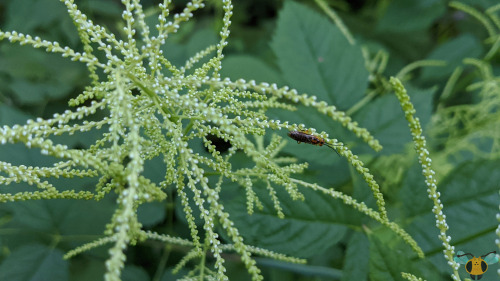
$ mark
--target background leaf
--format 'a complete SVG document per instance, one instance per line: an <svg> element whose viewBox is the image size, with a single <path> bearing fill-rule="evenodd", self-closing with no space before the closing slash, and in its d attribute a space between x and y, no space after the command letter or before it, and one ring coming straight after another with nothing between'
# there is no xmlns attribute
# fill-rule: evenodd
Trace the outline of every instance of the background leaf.
<svg viewBox="0 0 500 281"><path fill-rule="evenodd" d="M338 124L312 110L299 105L294 113L275 109L269 114L270 118L305 124L347 143L363 160L381 186L391 218L411 233L426 253L426 259L418 260L385 228L335 199L305 190L306 200L302 202L292 201L284 191L278 193L287 217L279 220L264 186L254 185L265 208L248 217L244 190L235 184L224 184L225 207L245 237L245 242L302 257L308 257L308 265L297 265L256 257L266 280L400 280L400 271L407 270L427 280L451 280L449 267L444 259L424 181L419 164L398 166L399 162L384 166L384 176L392 177L390 187L379 176L379 159L414 157L408 150L411 138L400 107L381 81L415 60L432 59L447 61L445 67L427 67L412 71L405 83L426 135L430 127L443 124L429 122L452 104L466 111L475 106L479 95L466 92L471 83L485 83L491 87L487 94L495 95L497 86L494 80L487 81L480 75L484 69L491 69L495 80L500 71L498 55L484 61L483 56L492 45L485 28L472 15L447 7L445 1L432 0L386 1L327 1L356 38L356 45L350 45L338 28L313 1L233 0L234 11L221 76L286 85L330 103L342 110L349 110L374 89L379 95L352 115L353 119L370 130L385 148L377 154ZM99 247L67 261L60 259L64 252L102 235L113 209L115 199L113 195L99 202L57 200L0 204L0 280L63 280L88 281L101 280L104 273L108 247ZM498 159L483 159L469 151L455 155L446 155L449 143L436 144L434 136L428 135L429 150L446 168L438 167L439 188L450 228L449 234L456 249L480 255L495 249L498 205ZM28 118L47 117L67 109L67 100L79 94L89 81L85 65L33 48L4 41L0 42L0 125L24 124ZM23 0L19 1L0 1L0 30L5 31L15 30L59 42L78 51L83 50L78 34L62 3L51 0ZM345 192L373 207L373 197L365 183L342 158L329 148L297 143L286 136L286 131L267 130L266 141L274 132L289 142L278 156L295 156L299 162L307 161L310 168L299 178ZM162 51L175 66L183 66L187 58L219 41L220 10L214 2L206 2L207 9L201 9L175 33L170 34ZM195 260L174 276L170 271L188 250L182 247L165 248L163 244L147 241L129 249L123 279L148 280L158 275L164 280L176 280L184 276L200 262ZM170 192L168 201L150 203L139 207L138 218L145 228L189 239L188 227L177 194ZM77 5L90 19L123 38L122 4L113 0L78 0ZM0 145L0 160L17 164L51 166L55 160L23 145ZM103 131L76 136L57 136L52 141L77 149L89 146ZM94 190L95 182L91 179L48 180L62 190ZM143 175L156 183L165 179L164 160L158 158L146 161ZM250 280L240 260L228 253L227 267L230 280ZM444 105L438 98L450 75L458 66L464 70ZM153 34L158 16L154 1L141 1L146 15L146 22ZM387 65L381 65L379 74L369 73L366 69L379 51L387 56ZM497 4L498 0L460 0L481 12ZM495 148L494 140L486 141L479 132L473 136L472 144L487 152ZM12 193L36 188L25 184L0 186L0 191ZM233 167L248 167L248 159L239 152L231 158ZM486 67L479 71L463 63L464 58L479 58ZM495 108L484 125L484 130L496 131L497 112ZM173 1L170 17L184 8L184 1ZM498 266L492 265L483 278L494 280ZM168 255L165 272L157 272L159 262ZM194 153L207 154L201 144L195 144ZM199 213L195 204L191 202L199 226ZM462 278L469 277L462 265L459 269ZM209 184L214 185L216 175L211 175ZM360 226L373 232L367 234L361 232ZM361 48L366 48L368 57L362 55ZM447 128L451 134L458 128Z"/></svg>
<svg viewBox="0 0 500 281"><path fill-rule="evenodd" d="M446 61L447 65L443 67L427 67L422 70L422 74L420 78L429 81L437 81L445 79L454 71L454 69L462 64L464 58L477 58L482 52L482 47L477 38L476 38L470 34L464 34L445 43L439 46L428 55L427 59L432 60L442 60Z"/></svg>
<svg viewBox="0 0 500 281"><path fill-rule="evenodd" d="M264 62L252 56L246 55L232 55L227 57L223 60L222 65L221 75L224 77L230 77L233 81L241 78L247 80L254 80L258 83L265 82L270 82L277 83L277 85L283 85L284 83L281 77L276 70L272 68Z"/></svg>
<svg viewBox="0 0 500 281"><path fill-rule="evenodd" d="M378 31L383 32L400 32L398 33L409 32L424 29L429 27L435 19L443 15L445 11L445 4L443 1L435 0L409 0L405 1L391 1L388 6L383 16L378 23ZM415 15L419 15L416 18Z"/></svg>
<svg viewBox="0 0 500 281"><path fill-rule="evenodd" d="M262 210L255 209L255 213L249 217L247 213L245 196L241 193L226 203L226 208L248 244L300 257L309 257L324 251L342 239L348 227L355 222L352 208L347 207L331 197L306 189L300 189L307 200L303 202L293 201L283 190L278 190L277 194L280 198L281 206L285 215L284 219L278 218L264 186L260 186L255 190L265 208ZM288 247L292 243L294 247Z"/></svg>
<svg viewBox="0 0 500 281"><path fill-rule="evenodd" d="M149 277L148 273L143 269L139 267L135 266L128 266L126 267L125 267L122 273L122 281L147 281L151 280Z"/></svg>
<svg viewBox="0 0 500 281"><path fill-rule="evenodd" d="M296 2L286 1L282 10L279 15L277 26L271 45L284 78L289 86L301 92L317 96L319 100L323 100L338 107L342 110L346 110L362 97L366 88L368 80L368 74L365 68L361 50L358 46L351 46L336 26L325 17Z"/></svg>
<svg viewBox="0 0 500 281"><path fill-rule="evenodd" d="M0 266L0 280L21 281L33 281L56 280L63 281L68 280L68 262L62 259L63 253L57 249L52 249L44 245L36 244L22 246L17 249L9 256L4 260Z"/></svg>
<svg viewBox="0 0 500 281"><path fill-rule="evenodd" d="M387 94L374 100L354 115L354 119L359 121L359 123L373 134L375 138L379 140L384 149L379 153L388 154L399 153L412 138L408 130L408 125L405 119L397 98L391 94ZM407 91L416 110L416 114L419 118L421 123L424 128L429 120L432 112L432 102L435 89L427 89L423 90L407 85ZM360 146L360 149L355 151L358 153L369 153L373 150L366 146Z"/></svg>
<svg viewBox="0 0 500 281"><path fill-rule="evenodd" d="M369 276L370 280L376 281L380 281L384 280L388 281L397 280L404 280L401 275L401 272L406 272L405 268L409 268L409 261L403 255L399 254L382 242L375 237L370 237L370 243Z"/></svg>
<svg viewBox="0 0 500 281"><path fill-rule="evenodd" d="M355 280L367 280L368 274L368 267L370 254L366 251L370 246L368 239L365 235L359 232L356 232L351 235L349 240L347 246L345 261L343 266L343 270L342 281Z"/></svg>
<svg viewBox="0 0 500 281"><path fill-rule="evenodd" d="M448 176L440 181L439 189L450 229L448 234L454 239L450 242L459 250L486 253L494 250L495 230L498 224L496 217L498 210L498 183L500 179L500 174L495 172L500 162L499 160L482 160L467 163L459 166L450 172ZM429 208L422 207L406 210L411 213L411 223L406 229L417 241L424 251L434 256L432 260L439 269L449 270L441 254L441 242L435 238L439 233L435 226L434 215ZM419 181L407 181L410 189L426 189L426 186ZM416 197L407 194L401 198L403 205L411 205L416 201ZM420 190L419 195L424 195Z"/></svg>

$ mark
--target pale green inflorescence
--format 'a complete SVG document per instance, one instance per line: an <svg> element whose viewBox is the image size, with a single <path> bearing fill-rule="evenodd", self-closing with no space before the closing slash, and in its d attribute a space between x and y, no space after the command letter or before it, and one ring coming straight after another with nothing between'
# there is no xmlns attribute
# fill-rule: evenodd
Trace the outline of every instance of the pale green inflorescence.
<svg viewBox="0 0 500 281"><path fill-rule="evenodd" d="M432 210L435 216L436 226L440 230L439 239L442 241L444 257L448 260L448 263L454 272L452 276L453 280L460 280L458 273L459 264L453 260L454 252L454 247L450 245L451 237L445 234L449 227L446 221L446 216L442 211L444 207L440 199L440 192L437 191L437 182L434 176L435 172L432 168L432 161L429 156L429 152L426 147L426 142L425 138L422 134L422 129L418 117L414 117L415 113L416 112L402 83L397 78L391 77L390 82L394 90L402 108L409 125L417 155L423 171L422 172L426 179L425 182L428 188L427 190L429 198L431 199L434 205Z"/></svg>
<svg viewBox="0 0 500 281"><path fill-rule="evenodd" d="M423 279L421 278L419 278L409 273L402 272L402 277L408 280L413 281L423 281Z"/></svg>
<svg viewBox="0 0 500 281"><path fill-rule="evenodd" d="M341 124L377 151L381 149L380 145L366 129L360 127L348 115L325 102L287 87L279 88L274 84L262 83L258 84L253 81L221 79L219 73L231 23L232 7L231 0L221 0L224 14L219 43L196 54L182 67L175 67L164 57L160 48L169 35L178 31L180 24L191 19L194 11L205 7L202 0L189 2L181 13L169 15L169 0L159 4L158 24L152 32L145 22L145 15L138 0L122 0L125 39L118 39L104 28L88 19L71 0L65 0L65 5L76 26L83 45L83 52L77 52L56 42L51 42L12 31L0 31L0 39L40 48L86 64L91 82L84 92L68 102L75 110L67 110L48 119L29 120L25 125L3 126L0 130L0 144L24 143L27 148L39 148L41 153L60 160L51 167L16 166L6 162L0 162L0 185L22 182L35 186L38 191L0 194L0 202L23 200L62 198L99 200L111 192L118 194L115 213L105 232L105 237L86 244L68 253L66 258L111 242L105 280L112 281L119 280L126 258L124 251L127 247L145 239L152 239L193 248L178 265L178 270L191 259L202 259L201 265L190 272L185 279L204 276L209 280L227 280L222 251L233 251L239 254L253 280L263 280L252 255L260 255L291 262L303 263L305 261L246 245L219 198L225 182L235 181L245 188L247 196L247 209L250 214L262 205L254 189L255 182L264 183L279 218L284 216L275 188L284 188L293 199L305 199L298 187L310 188L339 199L387 226L403 238L422 257L422 252L410 236L396 224L388 220L383 197L376 182L362 162L344 145L324 132L318 133L302 124L293 124L267 118L266 110L270 108L296 110L295 103L314 108L320 113ZM308 130L336 148L365 179L374 193L379 210L375 211L344 194L292 178L294 174L302 173L308 165L296 163L296 159L278 156L279 151L285 145L280 136L273 136L269 144L264 146L263 135L269 130ZM142 203L154 200L165 200L168 190L175 189L182 203L191 234L191 241L156 233L143 231L137 217L137 209ZM92 177L98 180L94 191L62 191L44 179L60 177ZM50 137L65 134L83 134L93 129L102 134L89 149L73 149L53 141ZM143 175L145 162L159 156L164 162L166 171L163 182L155 183ZM254 164L249 168L234 169L229 160L238 151L242 151ZM232 148L223 156L209 139L210 134L231 142ZM191 202L199 209L205 235L201 238ZM210 154L204 155L193 151L192 144L197 141L202 142ZM233 243L223 245L216 229L218 223ZM203 262L208 254L215 258L215 270L206 269ZM97 113L104 118L96 121L86 120ZM215 56L202 63L214 51Z"/></svg>

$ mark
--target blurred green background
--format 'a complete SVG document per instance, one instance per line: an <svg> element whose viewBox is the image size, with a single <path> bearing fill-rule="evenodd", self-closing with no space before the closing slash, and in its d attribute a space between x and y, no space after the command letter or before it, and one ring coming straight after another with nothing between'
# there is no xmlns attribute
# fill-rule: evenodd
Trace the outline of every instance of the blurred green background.
<svg viewBox="0 0 500 281"><path fill-rule="evenodd" d="M386 229L329 197L305 190L306 202L294 202L285 194L279 194L287 219L281 220L276 217L271 202L263 201L265 209L248 217L243 192L238 192L225 204L247 243L308 259L308 265L295 265L256 257L266 280L401 280L400 271L406 271L430 280L451 280L449 267L442 256L441 246L420 168L411 147L411 136L398 103L387 85L388 77L414 62L422 60L441 60L441 65L417 68L402 78L415 106L434 157L452 240L457 249L479 255L495 250L498 205L499 159L496 136L485 134L499 128L498 110L495 105L473 130L462 123L439 121L451 117L441 113L450 108L462 107L472 112L485 100L484 90L477 83L490 82L491 103L499 101L499 53L487 53L499 37L491 35L477 19L448 5L449 1L428 0L362 1L325 0L346 25L356 42L353 46L315 1L240 0L234 2L231 31L221 74L235 80L239 78L286 85L324 100L345 111L380 140L385 149L377 154L339 125L304 107L295 112L270 111L270 117L305 124L347 143L365 161L379 183L386 199L391 219L402 225L417 241L428 257L419 261L408 247ZM108 256L106 247L98 248L67 261L60 257L69 250L101 236L114 208L115 199L110 196L99 203L63 200L35 201L0 204L0 280L103 280L104 262ZM68 108L67 101L82 92L90 80L85 65L27 46L20 46L4 40L0 44L0 125L22 124L29 118L47 118ZM53 41L80 51L82 46L75 28L62 3L54 0L0 1L0 28L4 31L14 30ZM311 163L304 179L345 192L372 207L376 206L366 183L336 154L313 146L299 145L290 140L282 153ZM193 19L183 25L177 34L170 36L163 48L165 56L175 65L183 65L186 60L209 45L217 43L222 15L220 2L206 1L206 8L196 12ZM171 270L189 249L176 246L167 247L156 241L148 241L127 250L127 265L122 275L123 280L177 280L187 271L172 276ZM174 195L165 202L150 203L140 207L139 216L145 228L186 238L190 238L179 200ZM83 0L74 2L93 20L118 36L123 36L122 3L114 0ZM0 160L19 165L49 165L54 162L21 145L0 146ZM250 280L246 270L235 254L224 254L231 280ZM77 136L61 136L56 140L73 148L86 148L98 137L98 132ZM62 189L92 189L93 179L50 180ZM162 180L164 171L160 160L147 162L145 175L157 182ZM142 1L148 24L153 27L157 18L157 1ZM499 3L495 0L460 1L482 12ZM491 80L474 65L463 63L465 58L478 58L491 73ZM33 189L23 184L0 186L0 192L15 192ZM171 14L182 11L186 1L173 0ZM495 280L496 264L485 275L485 280ZM234 165L244 165L245 157L236 157ZM469 149L453 149L465 140ZM240 191L238 187L228 184L226 189ZM454 74L456 82L447 88ZM465 270L460 267L461 276L466 278ZM498 26L492 26L499 36Z"/></svg>

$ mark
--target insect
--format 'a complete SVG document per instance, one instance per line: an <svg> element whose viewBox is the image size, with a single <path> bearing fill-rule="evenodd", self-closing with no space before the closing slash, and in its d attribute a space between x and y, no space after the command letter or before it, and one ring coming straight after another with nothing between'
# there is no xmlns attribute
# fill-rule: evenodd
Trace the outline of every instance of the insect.
<svg viewBox="0 0 500 281"><path fill-rule="evenodd" d="M460 264L465 264L465 269L470 275L472 280L477 280L481 279L483 274L488 270L488 264L498 263L499 259L497 255L495 250L486 254L477 258L473 255L469 253L465 253L462 251L458 251L456 257L454 257L454 261ZM469 259L469 256L473 258Z"/></svg>
<svg viewBox="0 0 500 281"><path fill-rule="evenodd" d="M335 146L328 144L320 137L312 135L309 131L288 131L288 136L299 143L306 143L314 145L321 146L325 145L331 148L338 154L338 153L334 147L336 147Z"/></svg>

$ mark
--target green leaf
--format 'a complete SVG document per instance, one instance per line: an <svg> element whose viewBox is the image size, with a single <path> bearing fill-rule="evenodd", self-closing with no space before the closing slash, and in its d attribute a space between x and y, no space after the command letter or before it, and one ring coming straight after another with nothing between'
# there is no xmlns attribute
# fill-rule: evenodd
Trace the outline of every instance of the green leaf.
<svg viewBox="0 0 500 281"><path fill-rule="evenodd" d="M410 142L412 138L408 128L408 124L406 120L396 97L392 95L385 95L375 100L364 107L360 111L354 115L354 119L359 121L360 125L364 127L372 133L376 139L378 139L384 148L380 153L387 154L399 153L404 147L406 143ZM432 113L432 99L436 89L419 89L406 84L406 86L412 102L416 110L416 114L424 128L429 120ZM364 152L369 153L371 149L362 145L361 150L356 152Z"/></svg>
<svg viewBox="0 0 500 281"><path fill-rule="evenodd" d="M282 84L282 79L278 73L268 65L262 61L254 57L246 55L228 55L222 62L222 69L220 72L223 77L230 77L233 81L241 78L248 81L254 79L257 83L264 82L273 82L278 84Z"/></svg>
<svg viewBox="0 0 500 281"><path fill-rule="evenodd" d="M431 262L427 259L421 259L417 257L415 252L399 237L387 227L379 225L370 231L368 237L370 243L369 280L403 280L401 276L401 272L409 272L426 280L441 280L442 278L440 270L449 268L446 263L437 269L436 263ZM442 254L440 256L441 260L444 260ZM366 254L366 251L361 252ZM367 280L365 279L357 279L360 280Z"/></svg>
<svg viewBox="0 0 500 281"><path fill-rule="evenodd" d="M39 83L33 82L23 79L16 79L11 85L11 89L16 97L18 102L24 105L35 105L39 103L49 99L54 99L65 96L70 91L72 87L67 84L59 84L56 87L55 84L49 83Z"/></svg>
<svg viewBox="0 0 500 281"><path fill-rule="evenodd" d="M160 280L162 281L166 281L177 280L185 276L189 273L189 270L185 268L181 268L176 274L173 274L172 272L174 268L172 267L166 269Z"/></svg>
<svg viewBox="0 0 500 281"><path fill-rule="evenodd" d="M165 175L166 171L165 164L162 158L164 157L156 157L152 159L150 159L145 161L144 166L145 166L143 174L146 178L150 179L153 182L157 184L164 180L165 180Z"/></svg>
<svg viewBox="0 0 500 281"><path fill-rule="evenodd" d="M88 80L84 66L76 62L69 61L59 55L46 53L41 50L33 50L26 47L15 48L12 46L4 46L0 50L0 73L3 73L11 79L4 79L4 83L1 87L12 93L16 100L23 105L37 105L42 101L58 99L62 98L70 94L72 89L76 88Z"/></svg>
<svg viewBox="0 0 500 281"><path fill-rule="evenodd" d="M278 65L287 84L301 92L317 96L319 100L325 101L344 110L348 109L362 98L367 86L368 76L360 48L349 44L338 28L327 19L306 7L291 1L287 1L279 15L276 32L271 43L272 48L278 60ZM349 140L349 134L330 119L318 113L315 109L298 106L298 110L294 112L279 110L270 110L270 117L316 128L319 131L326 131L333 137L344 141ZM309 162L316 162L321 165L331 165L340 159L327 147L318 147L306 144L298 145L294 143L289 145L283 150ZM332 157L325 159L327 154L329 149Z"/></svg>
<svg viewBox="0 0 500 281"><path fill-rule="evenodd" d="M368 275L369 253L366 249L369 249L370 243L365 234L359 232L355 232L350 238L348 242L347 247L343 269L342 281L361 280L367 280Z"/></svg>
<svg viewBox="0 0 500 281"><path fill-rule="evenodd" d="M3 125L12 126L15 124L21 124L25 123L28 119L33 118L33 117L23 112L16 108L12 107L2 104L0 104L0 124Z"/></svg>
<svg viewBox="0 0 500 281"><path fill-rule="evenodd" d="M101 259L87 259L76 258L72 259L71 258L71 262L70 281L90 281L101 280L106 271L106 268L104 264ZM109 255L106 250L105 256L103 254L103 259L108 257ZM92 251L92 256L94 255L95 251Z"/></svg>
<svg viewBox="0 0 500 281"><path fill-rule="evenodd" d="M78 149L87 148L94 144L102 135L104 129L98 130L93 130L89 131L78 134L68 134L66 133L61 135L55 136L51 136L50 140L51 139L54 143L67 145L70 148L74 148ZM48 107L50 107L50 103L49 105ZM107 129L107 127L103 127ZM61 107L56 107L59 108Z"/></svg>
<svg viewBox="0 0 500 281"><path fill-rule="evenodd" d="M6 161L14 165L25 165L36 166L34 165L43 166L50 166L55 162L55 158L43 155L41 155L40 149L34 148L27 148L24 144L20 143L10 144L0 146L0 161Z"/></svg>
<svg viewBox="0 0 500 281"><path fill-rule="evenodd" d="M129 265L124 268L121 276L122 280L123 281L149 281L150 279L148 274L143 268L136 266Z"/></svg>
<svg viewBox="0 0 500 281"><path fill-rule="evenodd" d="M404 269L409 267L409 262L407 258L392 249L386 244L381 241L374 235L369 236L370 244L369 251L370 249L369 266L369 280L374 281L382 281L404 280L401 275L401 273Z"/></svg>
<svg viewBox="0 0 500 281"><path fill-rule="evenodd" d="M184 204L183 206L182 200L180 196L176 196L175 199L175 214L177 219L181 222L187 225L188 223L184 209ZM189 200L189 205L192 211L192 213L195 219L195 224L199 226L204 224L203 223L205 222L201 219L201 213L199 207L192 201L194 200ZM189 189L185 188L184 190L186 193L188 198L193 198L194 194L191 189Z"/></svg>
<svg viewBox="0 0 500 281"><path fill-rule="evenodd" d="M9 203L9 207L15 214L11 225L25 228L27 230L51 233L56 233L62 235L101 235L105 229L105 225L109 220L114 209L113 202L111 199L106 199L99 202L90 201L70 200L56 199L58 200L46 200ZM78 185L86 182L84 181L66 180L72 183L73 189L77 190L81 188ZM86 183L90 183L87 179Z"/></svg>
<svg viewBox="0 0 500 281"><path fill-rule="evenodd" d="M151 202L149 203L145 203L140 205L137 211L138 218L139 222L143 224L146 227L150 227L155 225L159 223L165 219L166 211L164 204L160 202Z"/></svg>
<svg viewBox="0 0 500 281"><path fill-rule="evenodd" d="M17 101L22 104L29 104L33 105L41 102L46 99L47 91L46 87L23 79L17 79L10 85L10 89L15 93L13 94L17 97Z"/></svg>
<svg viewBox="0 0 500 281"><path fill-rule="evenodd" d="M122 7L120 7L119 3L111 1L93 0L89 0L87 1L88 9L91 11L97 14L99 14L103 16L112 17L119 17L123 11Z"/></svg>
<svg viewBox="0 0 500 281"><path fill-rule="evenodd" d="M14 251L4 260L0 266L0 280L19 281L37 281L54 280L63 281L68 280L68 262L62 259L63 253L57 249L52 249L44 245L36 244L19 247Z"/></svg>
<svg viewBox="0 0 500 281"><path fill-rule="evenodd" d="M216 34L212 28L204 27L190 34L189 40L184 47L186 51L186 54L190 57L194 56L197 53L207 48L208 46L217 44L219 39ZM210 55L212 56L215 54L213 53Z"/></svg>
<svg viewBox="0 0 500 281"><path fill-rule="evenodd" d="M273 268L275 273L276 278L272 280L288 280L293 278L293 274L289 279L282 278L284 274L295 272L301 275L306 276L310 278L314 277L319 278L329 278L326 280L338 280L342 275L343 277L343 272L337 269L333 268L329 266L320 266L308 264L297 264L280 261L267 258L256 258L257 264L261 267L266 267Z"/></svg>
<svg viewBox="0 0 500 281"><path fill-rule="evenodd" d="M27 77L34 80L39 80L43 79L46 68L43 64L43 57L51 55L40 50L29 48L28 46L16 47L9 45L3 45L0 49L0 72L4 73L15 78L22 77Z"/></svg>
<svg viewBox="0 0 500 281"><path fill-rule="evenodd" d="M445 212L450 228L450 234L457 240L468 238L489 229L493 230L498 224L496 217L498 210L498 183L500 180L500 175L497 171L500 164L500 160L485 161L476 161L467 163L458 167L447 175L448 176L440 182L440 191L442 194L442 200L446 207Z"/></svg>
<svg viewBox="0 0 500 281"><path fill-rule="evenodd" d="M290 1L285 1L284 7L280 13L275 34L271 43L272 48L278 60L278 64L288 85L302 92L317 96L319 100L323 100L335 105L345 111L364 95L368 80L368 73L365 68L360 46L351 46L338 28L325 17L320 15L303 5Z"/></svg>
<svg viewBox="0 0 500 281"><path fill-rule="evenodd" d="M481 160L463 164L450 172L444 179L439 182L439 190L448 224L450 228L447 234L453 238L452 242L457 249L468 249L472 252L485 253L492 251L492 243L496 236L495 231L498 224L496 217L498 210L498 183L500 179L500 173L497 172L500 160ZM410 224L407 228L408 232L412 235L424 251L436 255L435 263L437 267L448 268L442 256L441 247L441 241L436 237L439 233L435 226L434 214L429 209L423 210L419 207L420 212L415 213ZM423 182L406 181L410 188L427 189ZM417 200L425 200L415 197L411 200L407 197L403 197L405 205L412 204Z"/></svg>
<svg viewBox="0 0 500 281"><path fill-rule="evenodd" d="M231 214L230 218L234 220L235 226L239 229L247 244L256 246L299 257L310 257L320 253L340 241L346 231L348 226L354 223L349 217L354 210L329 196L307 189L301 190L305 197L305 201L293 201L286 192L279 187L276 191L285 215L284 219L278 218L274 209L266 188L255 183L255 190L264 207L263 211L255 208L253 215L248 215L246 204L245 193L241 188L238 195L226 203L226 210Z"/></svg>
<svg viewBox="0 0 500 281"><path fill-rule="evenodd" d="M351 166L349 169L349 179L352 185L352 192L351 196L359 202L363 202L367 206L375 210L378 210L378 205L377 207L376 201L373 195L373 192L368 184L358 172Z"/></svg>
<svg viewBox="0 0 500 281"><path fill-rule="evenodd" d="M496 0L460 0L459 2L469 5L475 7L473 6L481 7L482 10L484 10L493 6L496 4L498 4L498 1Z"/></svg>
<svg viewBox="0 0 500 281"><path fill-rule="evenodd" d="M428 28L432 23L446 12L446 6L445 2L437 0L408 0L404 1L390 1L384 16L379 20L377 28L379 32L396 32L400 33L416 31Z"/></svg>
<svg viewBox="0 0 500 281"><path fill-rule="evenodd" d="M67 12L62 4L49 0L28 0L26 1L12 1L8 3L8 11L6 14L8 18L6 30L16 30L22 32L31 34L35 29L46 28L55 23L61 20L62 17L67 17Z"/></svg>
<svg viewBox="0 0 500 281"><path fill-rule="evenodd" d="M165 55L165 56L171 63L177 67L184 66L187 60L192 56L201 51L205 50L208 46L217 44L218 39L215 33L212 29L207 28L203 28L198 30L192 30L189 34L189 39L187 43L181 44L171 41L167 41L166 44L162 45L161 49ZM207 57L201 60L203 62L207 61ZM207 56L211 57L215 54L212 53Z"/></svg>
<svg viewBox="0 0 500 281"><path fill-rule="evenodd" d="M402 210L406 217L410 217L417 216L420 214L425 213L432 209L433 205L431 201L428 197L427 189L425 187L425 178L422 173L422 168L420 164L415 161L415 162L406 173L406 175L403 181L403 185L399 193L399 198L402 205Z"/></svg>
<svg viewBox="0 0 500 281"><path fill-rule="evenodd" d="M443 67L427 67L422 70L421 78L430 81L440 81L450 76L454 69L462 64L464 58L474 58L479 57L483 50L481 45L477 38L469 34L464 34L439 46L428 55L427 59L432 60L443 60L447 62L447 65Z"/></svg>

